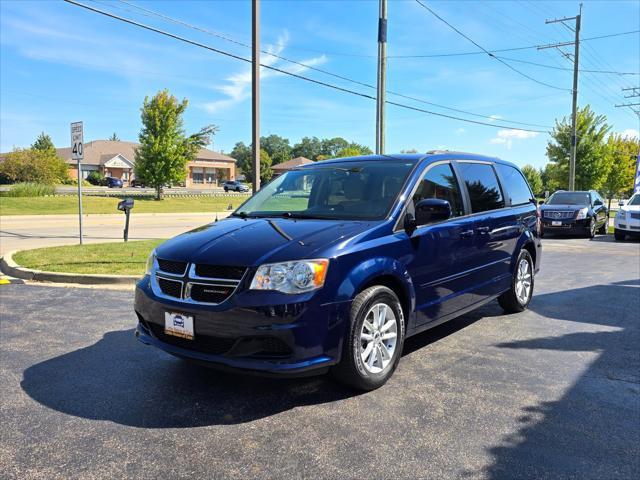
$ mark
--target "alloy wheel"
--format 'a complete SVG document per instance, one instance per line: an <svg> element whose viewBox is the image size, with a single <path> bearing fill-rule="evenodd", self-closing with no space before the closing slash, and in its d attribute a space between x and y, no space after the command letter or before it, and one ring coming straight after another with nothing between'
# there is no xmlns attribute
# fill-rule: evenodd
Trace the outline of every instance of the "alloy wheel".
<svg viewBox="0 0 640 480"><path fill-rule="evenodd" d="M518 264L515 289L518 300L522 305L526 305L529 299L531 293L532 277L532 272L530 262L526 258L522 258Z"/></svg>
<svg viewBox="0 0 640 480"><path fill-rule="evenodd" d="M359 355L366 370L371 373L379 373L389 366L394 357L397 343L398 329L398 323L393 309L388 305L384 303L377 303L371 307L365 316L361 329L359 346L357 354Z"/></svg>

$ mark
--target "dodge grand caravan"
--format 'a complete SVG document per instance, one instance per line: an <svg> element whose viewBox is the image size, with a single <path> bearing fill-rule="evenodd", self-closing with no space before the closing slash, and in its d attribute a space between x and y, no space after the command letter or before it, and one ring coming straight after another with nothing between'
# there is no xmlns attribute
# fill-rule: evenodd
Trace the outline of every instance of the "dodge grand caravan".
<svg viewBox="0 0 640 480"><path fill-rule="evenodd" d="M541 259L540 220L532 193L520 170L509 162L472 154L445 152L431 152L421 155L369 156L338 159L309 164L282 174L246 201L227 219L197 228L161 244L149 257L146 276L137 284L135 308L139 321L136 333L139 340L176 356L215 367L277 375L306 375L330 371L337 379L358 389L371 390L383 385L397 367L405 338L461 315L496 298L506 312L520 312L529 305Z"/></svg>

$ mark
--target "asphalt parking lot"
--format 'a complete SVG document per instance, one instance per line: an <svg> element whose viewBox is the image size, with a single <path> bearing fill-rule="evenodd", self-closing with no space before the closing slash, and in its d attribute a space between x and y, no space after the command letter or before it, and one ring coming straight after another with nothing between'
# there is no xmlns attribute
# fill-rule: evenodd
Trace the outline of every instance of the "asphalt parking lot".
<svg viewBox="0 0 640 480"><path fill-rule="evenodd" d="M2 478L226 478L512 479L516 478L637 479L640 475L640 243L613 243L611 235L594 239L545 239L542 266L529 312L504 316L496 303L408 340L399 369L384 388L364 394L347 391L325 378L273 380L224 374L191 365L135 342L131 292L24 285L0 286L0 415L0 470Z"/></svg>

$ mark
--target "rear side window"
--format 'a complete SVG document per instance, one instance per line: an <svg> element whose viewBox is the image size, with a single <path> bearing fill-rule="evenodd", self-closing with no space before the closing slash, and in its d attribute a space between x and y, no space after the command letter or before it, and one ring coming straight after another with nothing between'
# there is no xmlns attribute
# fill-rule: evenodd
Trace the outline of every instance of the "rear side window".
<svg viewBox="0 0 640 480"><path fill-rule="evenodd" d="M505 195L510 198L510 204L514 206L529 203L533 197L529 186L526 180L520 171L517 169L508 165L496 164L495 166L499 172L503 181L503 187L505 190Z"/></svg>
<svg viewBox="0 0 640 480"><path fill-rule="evenodd" d="M435 166L428 170L420 184L413 198L414 205L419 201L428 198L434 198L446 200L450 203L453 216L462 216L464 213L464 208L458 182L450 164L441 164Z"/></svg>
<svg viewBox="0 0 640 480"><path fill-rule="evenodd" d="M501 190L496 176L492 166L488 164L472 163L463 163L459 163L461 174L466 185L469 194L472 211L474 213L503 208L505 205Z"/></svg>

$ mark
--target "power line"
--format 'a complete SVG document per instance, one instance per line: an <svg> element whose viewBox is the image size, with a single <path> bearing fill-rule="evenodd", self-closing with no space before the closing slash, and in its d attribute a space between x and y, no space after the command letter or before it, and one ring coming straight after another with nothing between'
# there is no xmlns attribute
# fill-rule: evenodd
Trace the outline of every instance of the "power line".
<svg viewBox="0 0 640 480"><path fill-rule="evenodd" d="M432 58L445 57L462 56L481 55L488 52L469 51L471 52L455 52L451 53L429 54L405 55L389 55L388 58L402 59L421 58ZM632 31L620 32L581 39L582 42L600 39L620 36L640 33L640 30L634 30ZM524 46L489 50L488 53L498 53L516 51L537 49L543 45L538 45Z"/></svg>
<svg viewBox="0 0 640 480"><path fill-rule="evenodd" d="M165 20L221 39L251 49L251 45L234 39L224 34L209 30L149 9L124 0L119 0L120 2L131 6L151 15L154 15ZM372 89L376 90L377 86L360 81L323 69L291 59L267 50L261 50L262 53L299 66L345 81ZM495 117L475 113L425 100L417 97L386 90L386 93L402 98L448 110L480 118L484 118L495 121ZM548 125L539 124L517 121L501 118L502 122L510 123L521 125L548 128L553 128Z"/></svg>
<svg viewBox="0 0 640 480"><path fill-rule="evenodd" d="M530 61L501 56L497 58L501 58L510 61L515 62L533 65L545 68L552 69L568 71L574 70L571 68L552 65L542 64ZM578 71L585 73L615 74L616 75L640 75L640 72L623 72L607 70L597 70L581 69Z"/></svg>
<svg viewBox="0 0 640 480"><path fill-rule="evenodd" d="M559 90L570 91L567 89L549 84L541 81L519 70L487 50L467 35L450 23L421 1L419 0L415 0L415 1L439 20L448 26L462 37L466 39L492 58L503 64L508 68L522 76L534 82L547 87Z"/></svg>
<svg viewBox="0 0 640 480"><path fill-rule="evenodd" d="M93 7L73 0L64 0L65 2L108 17L172 38L176 40L196 46L247 63L251 63L251 60L210 46L142 23L102 10ZM427 114L475 124L511 130L519 130L540 133L548 133L548 130L540 130L521 128L492 123L478 121L454 116L418 108L396 102L387 101L389 104L410 110L422 112ZM372 100L376 100L376 97L335 85L324 82L291 72L275 67L261 63L260 66L267 69L302 80L336 90Z"/></svg>

